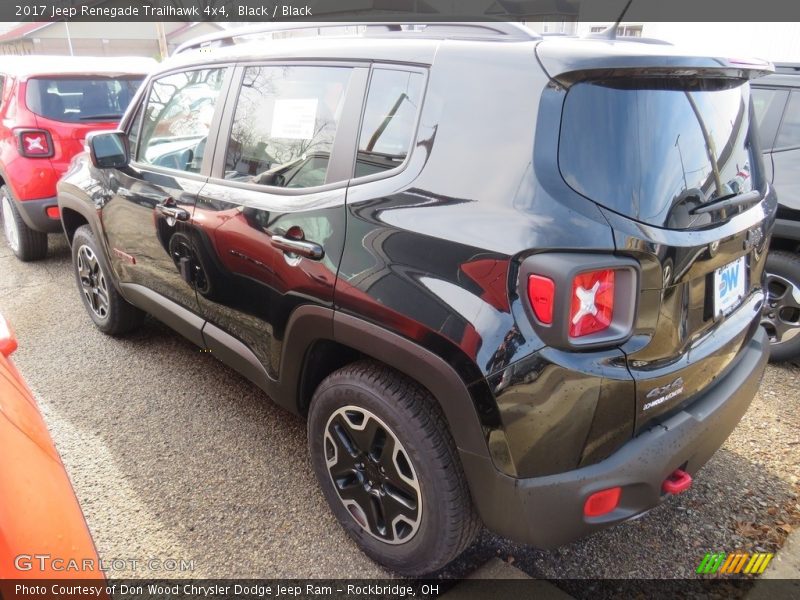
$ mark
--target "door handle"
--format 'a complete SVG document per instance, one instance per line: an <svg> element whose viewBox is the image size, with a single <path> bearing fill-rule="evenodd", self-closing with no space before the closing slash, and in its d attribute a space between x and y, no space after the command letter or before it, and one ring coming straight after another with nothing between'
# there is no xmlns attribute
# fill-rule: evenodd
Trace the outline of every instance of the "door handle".
<svg viewBox="0 0 800 600"><path fill-rule="evenodd" d="M319 244L303 240L293 239L278 235L273 235L272 239L272 243L275 247L287 252L291 253L314 260L321 260L324 256L324 248Z"/></svg>
<svg viewBox="0 0 800 600"><path fill-rule="evenodd" d="M159 204L155 206L159 212L164 215L177 221L189 221L190 216L189 212L182 208L165 204Z"/></svg>

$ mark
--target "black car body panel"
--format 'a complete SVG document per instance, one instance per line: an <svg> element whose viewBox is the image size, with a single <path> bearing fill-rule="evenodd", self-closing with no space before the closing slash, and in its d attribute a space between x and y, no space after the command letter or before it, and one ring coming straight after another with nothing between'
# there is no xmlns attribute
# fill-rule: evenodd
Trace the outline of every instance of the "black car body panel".
<svg viewBox="0 0 800 600"><path fill-rule="evenodd" d="M503 534L540 544L559 543L650 508L661 499L659 482L681 465L694 473L726 438L750 400L763 370L764 343L757 331L764 249L775 215L775 197L764 174L759 151L752 156L749 185L763 197L756 203L717 215L700 229L671 228L669 222L645 223L637 215L609 209L567 183L558 163L562 116L570 86L602 76L693 77L729 78L739 85L766 66L686 56L650 45L569 40L398 39L278 41L267 51L256 43L179 55L147 83L149 94L160 78L186 73L199 86L198 70L227 70L208 117L209 136L159 154L136 125L142 101L134 102L121 127L135 138L129 166L99 170L85 156L76 160L58 188L67 237L87 221L103 241L116 286L127 300L153 313L257 383L277 403L300 414L306 412L315 386L331 371L365 355L385 363L425 385L441 405L469 478L471 492L485 522ZM532 318L525 265L546 259L553 252L579 266L597 260L630 267L630 324L623 336L583 346L548 333ZM337 125L336 139L281 160L249 141L237 120L237 105L277 64L288 79L309 69L337 68L347 73L324 89L338 97L325 117ZM366 150L358 133L378 70L405 74L414 110L404 117L413 143L406 154L373 150L388 121L377 128ZM541 503L573 495L569 520L590 488L576 485L588 468L600 474L594 483L630 485L629 510L598 523L571 520L563 535L536 532L546 511L534 514L541 485L553 490ZM716 270L744 258L748 276L741 299L722 314L715 314L712 298ZM686 446L678 432L667 441L649 442L671 424L703 412L706 405L726 416L685 425ZM192 173L151 162L178 160L194 165ZM513 532L509 519L525 512L525 531ZM714 419L723 422L704 443L698 438ZM309 187L291 188L291 178L315 182ZM146 165L135 148L149 142ZM241 146L230 160L230 138ZM625 475L649 472L641 482ZM404 107L402 95L389 114ZM331 100L326 91L315 107Z"/></svg>

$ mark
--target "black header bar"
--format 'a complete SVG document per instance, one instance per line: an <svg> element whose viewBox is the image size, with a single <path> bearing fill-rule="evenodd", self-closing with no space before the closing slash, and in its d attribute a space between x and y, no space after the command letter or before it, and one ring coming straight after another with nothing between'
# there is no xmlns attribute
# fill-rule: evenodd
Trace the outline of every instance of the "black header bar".
<svg viewBox="0 0 800 600"><path fill-rule="evenodd" d="M385 21L401 22L472 21L530 21L553 20L615 22L624 9L628 0L138 0L4 0L0 5L0 21L171 21L274 22L293 20L352 22ZM680 21L686 22L755 21L800 21L800 3L787 0L634 0L624 17L625 22Z"/></svg>

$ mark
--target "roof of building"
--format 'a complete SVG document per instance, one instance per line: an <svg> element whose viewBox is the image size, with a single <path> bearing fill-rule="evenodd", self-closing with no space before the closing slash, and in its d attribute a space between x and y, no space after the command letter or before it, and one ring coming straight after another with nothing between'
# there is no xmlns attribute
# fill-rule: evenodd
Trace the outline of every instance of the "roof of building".
<svg viewBox="0 0 800 600"><path fill-rule="evenodd" d="M28 35L53 24L52 22L28 22L11 29L0 35L0 42L5 42L20 39Z"/></svg>

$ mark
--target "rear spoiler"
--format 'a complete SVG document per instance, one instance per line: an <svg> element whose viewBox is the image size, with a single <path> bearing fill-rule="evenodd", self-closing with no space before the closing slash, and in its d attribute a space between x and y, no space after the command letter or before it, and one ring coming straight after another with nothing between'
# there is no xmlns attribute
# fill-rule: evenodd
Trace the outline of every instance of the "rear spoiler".
<svg viewBox="0 0 800 600"><path fill-rule="evenodd" d="M547 38L536 46L537 57L549 77L566 88L582 80L615 77L656 75L682 77L700 76L739 79L753 79L774 72L774 67L771 62L755 59L722 58L683 53L677 47L604 40Z"/></svg>

